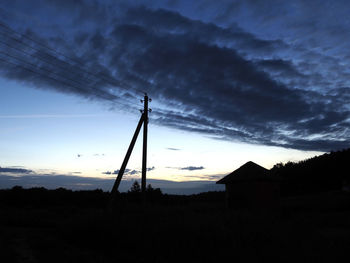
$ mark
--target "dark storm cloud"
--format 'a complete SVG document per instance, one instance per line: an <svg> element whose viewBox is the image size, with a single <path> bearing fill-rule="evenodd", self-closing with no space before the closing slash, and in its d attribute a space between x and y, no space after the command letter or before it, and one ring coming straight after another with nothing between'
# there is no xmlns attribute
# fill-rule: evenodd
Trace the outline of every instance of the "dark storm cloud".
<svg viewBox="0 0 350 263"><path fill-rule="evenodd" d="M257 52L264 52L265 55L270 52L274 52L278 49L284 49L288 47L282 40L271 40L269 41L258 38L235 25L230 28L222 28L210 23L205 23L198 20L191 20L181 15L180 13L168 11L163 9L155 10L151 10L144 7L130 8L125 16L125 20L134 25L139 25L165 35L171 34L178 35L189 35L198 41L214 45L218 45L222 47L233 47L238 48L242 51Z"/></svg>
<svg viewBox="0 0 350 263"><path fill-rule="evenodd" d="M268 74L264 73L263 68L282 73L290 78L305 78L290 62L281 60L267 60L256 63L251 62L238 54L235 49L216 46L204 43L201 39L193 38L193 34L189 34L185 29L191 21L182 17L174 22L180 16L176 14L166 23L154 23L155 15L151 24L164 26L170 23L170 31L174 30L176 34L155 33L156 31L149 30L139 22L137 26L124 25L116 27L113 34L122 46L126 39L130 39L134 42L130 50L133 54L127 62L128 67L153 83L154 93L159 95L159 99L166 97L176 100L182 105L184 110L194 112L193 118L182 112L175 115L171 113L159 118L155 118L156 122L183 129L214 134L218 137L226 139L238 138L248 142L264 143L270 145L280 145L293 148L293 142L298 138L289 138L285 133L299 128L298 122L309 119L319 114L328 115L334 113L342 118L314 128L314 122L310 121L303 122L304 128L318 132L325 132L330 131L330 126L345 121L348 115L346 111L335 112L335 107L330 106L325 101L330 98L316 100L317 96L313 96L313 100L309 100L309 93L299 89L293 89L274 79ZM304 142L310 149L329 150L318 140L314 140L314 146L310 147L311 141ZM343 141L332 140L330 144L346 146ZM201 32L201 27L197 27L198 33L204 35L211 30ZM160 85L163 83L172 83L172 87ZM284 130L276 131L275 127L288 128ZM237 129L224 129L231 126ZM137 19L142 19L141 12ZM345 101L340 99L339 105ZM161 15L169 12L162 11Z"/></svg>
<svg viewBox="0 0 350 263"><path fill-rule="evenodd" d="M248 16L256 14L256 21L269 25L274 21L286 22L275 24L276 30L281 26L291 28L287 4L279 4L269 9L271 1L237 1L230 5L225 0L222 6L231 12L222 13L216 17L220 25L183 15L180 1L170 6L181 9L174 11L157 8L157 2L152 2L152 8L141 7L135 3L120 5L116 9L103 2L81 1L79 5L65 1L61 4L57 1L53 1L58 11L69 10L71 26L62 37L36 33L30 28L24 31L22 36L0 30L3 37L0 44L0 69L2 76L26 82L38 87L52 88L61 92L77 94L88 98L108 101L117 107L121 100L132 100L137 96L134 91L146 91L158 102L167 106L167 110L154 108L151 118L153 123L203 134L219 139L241 141L252 143L279 146L304 150L319 150L326 151L349 147L349 73L339 59L309 43L304 45L300 40L292 42L280 31L281 38L264 38L246 30L251 25L245 21L230 21L229 13ZM28 37L37 39L61 52L54 53L36 42L30 41ZM278 7L287 12L285 21L277 11ZM292 32L303 33L295 24ZM238 13L239 9L247 6L252 8ZM304 15L298 13L299 20L304 22ZM220 9L216 3L210 2L210 6ZM329 29L333 26L325 24L322 28ZM311 24L320 23L313 17ZM296 11L306 10L297 5ZM340 32L335 31L336 37L340 37ZM271 16L264 15L263 9ZM96 8L96 16L91 13Z"/></svg>
<svg viewBox="0 0 350 263"><path fill-rule="evenodd" d="M257 67L258 67L270 73L276 73L280 76L284 78L294 79L299 78L305 78L305 75L298 71L291 61L288 61L280 59L263 59L265 60L260 60L256 62Z"/></svg>

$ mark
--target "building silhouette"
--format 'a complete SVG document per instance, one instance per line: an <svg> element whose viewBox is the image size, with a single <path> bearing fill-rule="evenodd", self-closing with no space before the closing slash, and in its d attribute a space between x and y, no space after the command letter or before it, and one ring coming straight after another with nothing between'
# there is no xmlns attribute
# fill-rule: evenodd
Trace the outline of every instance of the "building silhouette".
<svg viewBox="0 0 350 263"><path fill-rule="evenodd" d="M242 210L249 209L270 209L277 208L279 205L280 190L278 178L272 175L269 170L253 162L250 161L245 164L215 183L225 185L227 203L230 208Z"/></svg>

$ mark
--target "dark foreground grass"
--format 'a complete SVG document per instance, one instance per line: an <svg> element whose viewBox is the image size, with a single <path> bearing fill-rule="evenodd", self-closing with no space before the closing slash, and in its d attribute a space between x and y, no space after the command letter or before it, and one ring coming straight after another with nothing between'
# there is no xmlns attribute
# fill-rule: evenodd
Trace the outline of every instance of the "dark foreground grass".
<svg viewBox="0 0 350 263"><path fill-rule="evenodd" d="M240 212L228 210L223 200L217 199L213 200L187 197L179 197L180 202L163 202L153 203L121 202L113 209L106 209L103 202L91 206L68 203L61 203L42 205L23 205L2 203L0 214L0 262L151 262L227 262L267 262L348 262L347 256L350 243L350 196L343 193L283 199L279 211L268 212L260 211Z"/></svg>

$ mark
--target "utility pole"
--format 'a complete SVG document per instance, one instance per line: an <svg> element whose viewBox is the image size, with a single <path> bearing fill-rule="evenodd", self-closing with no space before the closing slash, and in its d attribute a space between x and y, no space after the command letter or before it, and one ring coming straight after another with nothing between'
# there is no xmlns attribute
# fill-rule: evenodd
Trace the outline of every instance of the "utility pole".
<svg viewBox="0 0 350 263"><path fill-rule="evenodd" d="M141 188L141 192L144 193L145 193L146 189L146 182L147 162L147 143L148 123L148 113L149 111L148 106L148 102L152 100L150 98L149 100L147 93L145 93L144 100L143 99L144 105L143 115L144 117L143 136L143 146L142 165L142 169Z"/></svg>
<svg viewBox="0 0 350 263"><path fill-rule="evenodd" d="M144 121L144 114L142 114L139 121L136 129L130 144L128 149L121 167L119 171L111 192L113 197L114 197L117 191L123 175L127 164L133 149L139 133L142 125Z"/></svg>
<svg viewBox="0 0 350 263"><path fill-rule="evenodd" d="M147 144L148 122L148 112L151 112L151 109L148 109L148 102L152 101L145 92L144 99L140 102L145 104L143 110L140 110L142 114L139 121L128 149L121 167L119 171L111 192L112 196L112 200L113 200L118 190L119 185L121 181L131 154L135 144L143 123L143 148L142 163L142 167L141 190L144 194L146 190L146 183L147 161Z"/></svg>

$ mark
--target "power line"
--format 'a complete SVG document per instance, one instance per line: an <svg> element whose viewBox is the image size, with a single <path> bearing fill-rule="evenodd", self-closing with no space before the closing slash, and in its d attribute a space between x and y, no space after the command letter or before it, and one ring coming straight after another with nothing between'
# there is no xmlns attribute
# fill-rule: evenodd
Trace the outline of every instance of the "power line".
<svg viewBox="0 0 350 263"><path fill-rule="evenodd" d="M28 52L25 50L16 48L12 46L8 43L0 39L0 43L9 47L10 49L14 50L19 53L23 53L27 55L28 56L32 57L45 63L61 69L62 70L66 72L70 75L72 74L72 70L68 68L54 63L46 58L42 57L44 56L39 56L39 54L35 54ZM79 78L75 79L65 76L65 78L76 83L80 85L85 85L90 88L94 86L89 83L85 83L86 79L84 76L79 76ZM25 63L32 64L30 65L36 68L37 68L37 65L35 65L17 57L12 56L8 54L4 54L14 58L22 61ZM54 74L60 77L62 77L57 72L51 71L48 70L44 68L43 70L45 70L50 73ZM46 54L53 58L59 62L67 64L66 62L61 60L54 57L49 54ZM25 43L17 39L12 39L24 45ZM96 83L101 80L97 78L96 77L93 81ZM42 51L29 46L31 48L39 52ZM107 82L103 82L109 84L111 84ZM70 63L68 65L71 67ZM72 69L76 69L75 67Z"/></svg>
<svg viewBox="0 0 350 263"><path fill-rule="evenodd" d="M62 78L63 77L54 71L50 70L45 67L39 67L39 66L29 62L26 60L9 53L6 53L0 50L0 53L8 57L10 57L17 60L29 65L34 68L37 69L44 71L48 72L47 73L55 75L59 77L60 78ZM70 82L74 82L78 84L79 85L84 85L89 86L87 83L79 82L74 79L73 79L69 77L65 76L64 78L70 81ZM25 53L34 58L37 58L33 56L32 55L25 52ZM1 39L0 41L1 43ZM46 63L45 61L44 63Z"/></svg>
<svg viewBox="0 0 350 263"><path fill-rule="evenodd" d="M66 82L64 80L58 79L43 73L24 66L20 64L15 63L7 60L1 57L0 56L0 61L9 65L12 65L16 67L22 68L22 69L27 71L41 76L47 79L55 82L68 87L80 90L83 92L80 93L86 96L91 95L90 93L84 92L84 91L86 91L81 88ZM120 98L116 97L114 98L118 100L118 101L113 100L115 101L112 102L116 102L119 106L122 106L126 108L133 108L128 104L124 103L120 101ZM107 98L97 94L95 94L95 96L105 100L106 99L110 101L111 101L110 98Z"/></svg>
<svg viewBox="0 0 350 263"><path fill-rule="evenodd" d="M81 68L78 68L74 65L67 63L67 62L49 54L45 51L41 50L30 45L22 40L10 36L6 33L0 31L4 36L13 40L25 47L29 47L29 48L38 52L34 54L26 51L26 50L13 47L9 43L0 40L0 43L7 46L18 53L22 55L23 54L34 58L46 64L49 64L55 67L58 67L64 71L71 74L72 72L68 69L59 64L55 63L40 55L42 53L52 58L56 61L60 63L68 65L74 69L78 69L80 72L85 70ZM66 76L64 77L57 72L51 71L45 68L40 68L33 64L25 60L20 58L0 51L2 53L6 56L11 57L22 62L30 65L31 69L22 66L22 67L29 71L33 73L39 73L32 68L43 70L60 78L67 80L71 83L72 82L76 83L79 85L84 85L90 88L94 87L90 84L86 83L87 79L83 76L79 76L78 80L70 78ZM64 84L79 90L83 91L85 92L79 92L87 95L89 94L85 90L81 88L65 82ZM107 84L111 85L111 81L103 81L94 73L94 79L95 85L99 80ZM99 96L99 97L111 100L109 96L116 96L105 92L104 96ZM118 104L130 108L127 104L124 104L119 101ZM39 75L44 76L40 72ZM85 71L87 73L91 75L89 72ZM15 65L19 66L21 65L16 64ZM96 92L92 92L96 95ZM105 95L107 94L107 98Z"/></svg>
<svg viewBox="0 0 350 263"><path fill-rule="evenodd" d="M33 67L38 69L43 70L51 74L53 74L61 78L64 78L79 85L84 85L90 89L94 87L94 86L89 83L85 82L87 80L83 78L79 78L75 79L71 78L66 75L63 77L58 73L54 71L50 70L46 69L48 68L39 67L36 65L14 55L9 53L5 53L1 51L0 52L7 56L23 62L24 63L28 64ZM47 64L49 64L55 67L57 66L56 64L49 62L51 61L43 60L42 58L35 56L31 53L27 52L26 51L17 49L11 46L7 43L0 40L0 43L7 45L10 48L14 50L19 53L23 53L27 55L43 62ZM71 76L72 72L69 69L61 67L60 67L63 71L68 72Z"/></svg>
<svg viewBox="0 0 350 263"><path fill-rule="evenodd" d="M63 70L68 72L70 71L66 68L57 64L55 64L48 60L42 56L38 56L40 55L37 53L33 55L33 53L27 52L25 50L16 48L11 45L7 42L3 41L0 39L0 43L9 47L10 48L19 52L25 53L27 55L45 62L46 63L56 66L60 67ZM13 40L23 45L25 45L34 50L39 52L41 51L34 48L29 45L27 45L23 42L17 39L10 37ZM55 59L56 60L58 60L58 62L65 63L65 62L52 56L49 54L45 53L45 55L49 56ZM0 34L2 33L1 31Z"/></svg>
<svg viewBox="0 0 350 263"><path fill-rule="evenodd" d="M29 44L24 42L24 41L5 34L4 34L5 33L0 31L0 34L3 34L8 38L20 44L20 45L28 47L33 50L39 52L35 54L35 56L31 53L27 52L24 50L15 48L8 43L0 40L0 42L8 46L9 48L17 50L17 51L25 53L30 56L35 57L35 58L43 61L44 58L45 62L50 64L56 67L59 67L65 71L71 73L67 68L62 65L55 64L51 61L48 60L42 56L40 56L40 53L43 53L43 50L34 47ZM78 67L75 65L70 64L65 61L58 58L44 51L44 56L45 55L62 64L64 64L79 70L80 72L84 71L81 67ZM102 80L98 78L96 74L94 74L94 81L100 81ZM93 74L85 70L86 74L87 72L90 76L91 75ZM117 84L120 85L119 81ZM117 83L113 83L114 85Z"/></svg>
<svg viewBox="0 0 350 263"><path fill-rule="evenodd" d="M25 70L30 72L41 76L64 85L68 87L73 88L81 94L87 95L91 95L90 94L86 92L87 91L78 86L73 85L70 83L68 83L63 80L55 78L51 76L35 70L31 68L26 67L22 65L15 63L12 62L0 57L0 60L8 64L11 64L17 67L19 67ZM107 96L104 96L107 94L95 94L97 93L93 94L98 98L111 100L111 98ZM15 56L10 56L7 54L4 55L8 56L6 57L11 57L15 59L20 60L20 59L13 57ZM31 63L24 62L27 64L32 65ZM118 98L114 96L113 100ZM56 76L61 77L61 76L55 74ZM4 54L3 52L0 51L0 53Z"/></svg>
<svg viewBox="0 0 350 263"><path fill-rule="evenodd" d="M38 45L43 47L48 50L49 50L54 53L67 59L72 62L72 61L76 64L81 64L80 62L75 59L68 56L63 53L58 51L47 45L43 44L35 39L28 36L20 33L14 30L3 22L0 22L0 26L10 32L20 36L21 37L27 39L32 42L34 42ZM69 65L78 67L78 69L85 72L90 75L92 75L98 78L104 77L105 81L110 82L114 82L118 81L116 80L110 76L108 76L104 73L102 71L101 75L103 76L96 75L96 73L91 72L86 70L86 69L81 66L77 65L73 65L67 61L61 60L58 58L49 54L48 55L50 56ZM146 93L123 82L122 84L127 86L137 92L142 93ZM35 48L27 44L26 44L22 41L22 44L26 45L33 49L37 51L42 51L40 50ZM17 39L14 41L20 41L22 40ZM136 78L138 77L134 76L132 76ZM112 84L115 85L115 83ZM120 85L120 83L117 84Z"/></svg>

